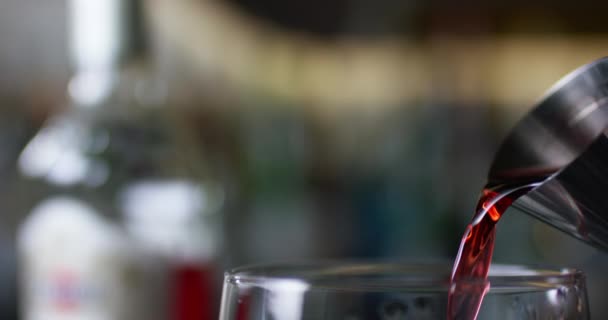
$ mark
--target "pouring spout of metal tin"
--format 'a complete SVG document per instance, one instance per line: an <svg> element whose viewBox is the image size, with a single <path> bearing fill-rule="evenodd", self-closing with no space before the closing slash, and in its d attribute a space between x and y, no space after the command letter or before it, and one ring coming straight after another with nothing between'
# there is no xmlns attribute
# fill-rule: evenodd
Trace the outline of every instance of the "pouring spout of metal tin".
<svg viewBox="0 0 608 320"><path fill-rule="evenodd" d="M520 121L506 138L497 153L491 166L488 178L489 185L498 185L540 179L536 187L513 203L514 207L592 245L608 251L608 56L581 67L560 80L546 95L531 112Z"/></svg>

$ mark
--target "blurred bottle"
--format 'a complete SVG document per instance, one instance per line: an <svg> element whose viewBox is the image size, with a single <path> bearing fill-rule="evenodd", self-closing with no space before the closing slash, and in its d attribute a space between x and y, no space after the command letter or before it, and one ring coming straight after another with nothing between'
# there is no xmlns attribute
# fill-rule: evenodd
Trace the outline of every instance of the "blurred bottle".
<svg viewBox="0 0 608 320"><path fill-rule="evenodd" d="M212 285L212 265L219 243L216 211L222 198L218 188L202 178L204 164L190 146L184 146L188 129L176 125L167 105L171 101L166 82L154 69L146 53L141 2L134 0L69 0L70 50L75 72L68 88L70 103L64 111L51 119L24 149L18 161L19 169L28 180L26 186L30 214L20 230L18 242L21 265L22 312L25 320L70 319L160 319L199 320L213 317L211 308L216 289Z"/></svg>
<svg viewBox="0 0 608 320"><path fill-rule="evenodd" d="M121 194L121 202L126 218L126 226L129 233L138 243L140 250L167 261L169 286L167 289L170 297L168 318L174 320L196 320L216 318L216 307L219 303L216 293L219 292L215 279L220 279L214 262L219 244L218 223L211 220L219 218L212 213L217 210L219 196L216 191L207 186L184 180L151 179L131 184Z"/></svg>
<svg viewBox="0 0 608 320"><path fill-rule="evenodd" d="M33 210L30 217L20 230L19 243L22 264L20 269L21 277L23 306L22 315L24 319L131 319L138 316L135 301L143 283L138 273L137 263L125 242L123 235L117 228L103 219L94 208L90 207L87 203L68 196L61 197L57 196L44 201Z"/></svg>

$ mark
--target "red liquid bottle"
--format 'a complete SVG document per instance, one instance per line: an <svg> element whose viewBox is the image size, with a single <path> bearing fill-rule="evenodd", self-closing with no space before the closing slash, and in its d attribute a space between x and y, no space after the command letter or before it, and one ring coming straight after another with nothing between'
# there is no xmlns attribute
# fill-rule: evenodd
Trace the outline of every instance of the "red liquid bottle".
<svg viewBox="0 0 608 320"><path fill-rule="evenodd" d="M214 273L211 265L205 265L201 263L184 263L174 267L173 273L173 312L171 319L176 320L208 320L215 319L215 312L214 307L215 303L214 290Z"/></svg>

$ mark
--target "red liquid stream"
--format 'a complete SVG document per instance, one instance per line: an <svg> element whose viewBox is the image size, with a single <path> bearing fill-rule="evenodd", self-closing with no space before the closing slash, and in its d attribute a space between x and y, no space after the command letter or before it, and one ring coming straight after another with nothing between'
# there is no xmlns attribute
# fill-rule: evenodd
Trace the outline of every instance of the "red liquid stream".
<svg viewBox="0 0 608 320"><path fill-rule="evenodd" d="M473 221L468 225L461 242L459 250L452 273L451 284L448 300L448 320L471 320L476 319L484 296L490 285L487 278L493 252L496 231L495 226L504 213L516 199L531 190L538 183L529 183L514 186L503 186L492 188L485 188L478 202Z"/></svg>

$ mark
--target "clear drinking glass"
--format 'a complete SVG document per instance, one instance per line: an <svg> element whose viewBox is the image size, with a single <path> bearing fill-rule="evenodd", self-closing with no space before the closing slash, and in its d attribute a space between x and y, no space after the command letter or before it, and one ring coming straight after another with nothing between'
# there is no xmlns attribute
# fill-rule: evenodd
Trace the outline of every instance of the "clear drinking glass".
<svg viewBox="0 0 608 320"><path fill-rule="evenodd" d="M238 268L226 273L224 282L220 320L248 320L271 319L279 320L322 319L381 319L386 320L409 319L446 319L451 264L326 263L321 264L266 265ZM491 287L484 298L478 320L544 319L568 319L589 320L589 315L584 275L575 269L537 269L512 265L493 265L488 280Z"/></svg>

